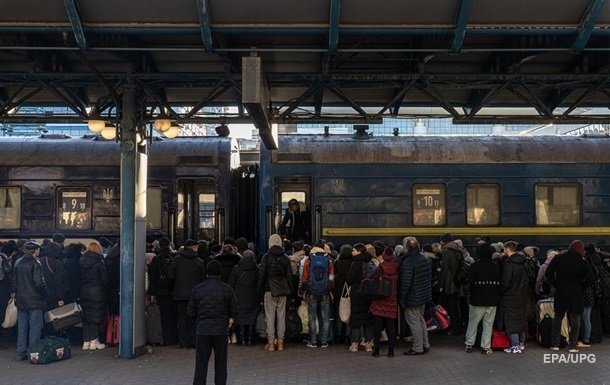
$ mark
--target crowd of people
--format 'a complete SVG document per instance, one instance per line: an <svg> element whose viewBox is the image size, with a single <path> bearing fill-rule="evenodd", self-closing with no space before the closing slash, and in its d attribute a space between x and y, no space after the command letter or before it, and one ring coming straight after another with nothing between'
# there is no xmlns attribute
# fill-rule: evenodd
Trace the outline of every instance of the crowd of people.
<svg viewBox="0 0 610 385"><path fill-rule="evenodd" d="M261 335L265 337L264 351L284 351L287 337L288 308L306 307L300 321L309 333L303 338L307 348L325 348L334 343L344 343L348 352L367 351L375 357L381 356L382 341L387 341L387 357L394 357L395 342L402 337L413 341L403 355L421 355L431 351L427 311L440 303L448 312L450 323L444 334L463 336L466 352L471 353L479 339L482 353L491 355L493 330L506 331L511 342L505 353L522 353L527 338L535 335L538 318L537 300L554 297L554 311L551 350L562 348L561 322L566 314L569 320L568 350L572 353L602 341L602 336L610 334L610 256L597 245L585 245L576 239L565 249L548 250L544 263L538 263L538 247L524 246L513 240L495 243L485 236L480 237L472 255L449 233L440 236L438 243L420 245L415 237L405 237L400 245L387 245L380 241L335 247L331 242L319 240L310 245L299 239L290 240L274 233L268 240L268 250L257 254L245 238L226 238L220 245L188 239L177 251L167 237L150 243L147 255L147 294L149 302L160 306L163 345L197 349L198 362L196 378L205 378L208 358L213 350L217 359L217 375L226 380L227 343L254 346ZM87 244L73 243L64 247L61 233L41 244L25 239L4 244L0 264L0 315L2 319L9 298L15 298L19 312L17 330L17 359L26 359L27 347L49 331L43 329L43 312L77 301L83 309L82 333L69 335L87 350L104 349L103 334L108 314L120 314L120 248L105 239ZM363 281L383 279L391 284L391 291L378 298L369 298L361 289ZM339 316L341 300L349 292L349 320ZM266 321L265 331L256 326L262 315ZM466 276L458 279L463 269Z"/></svg>

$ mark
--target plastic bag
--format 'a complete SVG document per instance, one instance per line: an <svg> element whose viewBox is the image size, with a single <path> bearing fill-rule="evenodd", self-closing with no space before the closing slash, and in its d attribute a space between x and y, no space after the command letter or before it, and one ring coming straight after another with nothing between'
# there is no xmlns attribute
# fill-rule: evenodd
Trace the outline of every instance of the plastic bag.
<svg viewBox="0 0 610 385"><path fill-rule="evenodd" d="M1 326L4 328L9 328L13 327L17 324L18 314L18 310L15 303L15 299L10 299L8 303L7 309L6 309L4 321Z"/></svg>

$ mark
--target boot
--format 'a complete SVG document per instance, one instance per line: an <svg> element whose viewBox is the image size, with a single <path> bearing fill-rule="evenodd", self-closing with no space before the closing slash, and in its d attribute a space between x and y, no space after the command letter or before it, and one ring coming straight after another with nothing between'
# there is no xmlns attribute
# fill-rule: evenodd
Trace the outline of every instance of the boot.
<svg viewBox="0 0 610 385"><path fill-rule="evenodd" d="M279 351L283 351L284 349L284 341L280 339L278 340L277 341L277 350Z"/></svg>
<svg viewBox="0 0 610 385"><path fill-rule="evenodd" d="M272 340L265 345L264 350L271 352L273 352L275 350L275 346Z"/></svg>
<svg viewBox="0 0 610 385"><path fill-rule="evenodd" d="M246 345L246 341L245 326L241 325L240 324L239 330L237 334L237 344L240 346L242 346Z"/></svg>
<svg viewBox="0 0 610 385"><path fill-rule="evenodd" d="M367 342L365 342L365 351L368 352L372 352L373 350L373 342L369 341Z"/></svg>
<svg viewBox="0 0 610 385"><path fill-rule="evenodd" d="M105 348L107 346L104 344L100 343L98 339L97 339L90 341L90 350L100 350Z"/></svg>
<svg viewBox="0 0 610 385"><path fill-rule="evenodd" d="M390 347L388 351L388 357L392 358L393 356L394 358L394 348L392 347Z"/></svg>
<svg viewBox="0 0 610 385"><path fill-rule="evenodd" d="M359 345L358 342L352 342L349 349L350 352L358 352Z"/></svg>
<svg viewBox="0 0 610 385"><path fill-rule="evenodd" d="M377 345L375 345L372 355L374 357L379 357L380 355L379 350L379 346Z"/></svg>

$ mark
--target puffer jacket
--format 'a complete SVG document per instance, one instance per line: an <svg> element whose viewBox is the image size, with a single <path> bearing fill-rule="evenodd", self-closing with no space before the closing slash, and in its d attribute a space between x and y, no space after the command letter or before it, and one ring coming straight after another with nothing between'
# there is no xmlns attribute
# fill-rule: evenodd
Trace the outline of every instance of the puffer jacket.
<svg viewBox="0 0 610 385"><path fill-rule="evenodd" d="M384 275L388 277L392 280L393 286L392 293L390 297L378 300L372 300L370 307L370 313L376 316L394 319L398 318L398 304L397 299L398 295L397 292L400 266L396 257L388 255L383 255L383 261L376 269L370 278L376 278Z"/></svg>
<svg viewBox="0 0 610 385"><path fill-rule="evenodd" d="M359 294L357 289L363 278L364 264L370 262L372 258L371 253L364 251L361 253L353 256L351 265L346 277L346 282L352 288L350 292L350 313L351 311L349 326L352 328L374 324L374 320L373 316L369 311L371 301L363 297Z"/></svg>
<svg viewBox="0 0 610 385"><path fill-rule="evenodd" d="M500 319L503 321L504 329L507 333L515 333L525 331L525 327L527 323L526 309L527 285L527 273L524 264L526 257L522 252L518 252L506 259L502 269L500 289L501 297Z"/></svg>
<svg viewBox="0 0 610 385"><path fill-rule="evenodd" d="M204 262L199 258L197 253L190 249L183 249L174 259L169 269L168 273L170 280L174 281L173 300L178 301L187 301L191 298L191 293L194 287L204 281L206 277Z"/></svg>
<svg viewBox="0 0 610 385"><path fill-rule="evenodd" d="M236 299L232 288L227 284L221 282L218 276L208 276L204 282L196 286L193 290L189 301L187 310L190 317L196 317L196 334L200 336L224 336L228 334L229 318L235 318L238 314L238 309Z"/></svg>
<svg viewBox="0 0 610 385"><path fill-rule="evenodd" d="M404 259L400 268L400 285L399 302L402 307L415 307L423 305L431 301L432 296L431 273L431 264L428 258L419 250L415 250L408 253Z"/></svg>
<svg viewBox="0 0 610 385"><path fill-rule="evenodd" d="M254 325L259 311L259 296L256 289L258 284L259 268L256 262L253 258L243 258L233 269L229 278L229 285L234 289L239 311L236 320L236 325Z"/></svg>
<svg viewBox="0 0 610 385"><path fill-rule="evenodd" d="M88 251L79 260L82 272L82 279L79 303L82 307L85 321L94 324L102 324L106 319L107 311L106 293L107 287L107 274L102 254Z"/></svg>
<svg viewBox="0 0 610 385"><path fill-rule="evenodd" d="M15 264L13 268L12 281L12 293L16 293L16 305L19 310L44 310L46 305L46 300L47 290L43 275L42 267L37 259L29 254L24 254Z"/></svg>

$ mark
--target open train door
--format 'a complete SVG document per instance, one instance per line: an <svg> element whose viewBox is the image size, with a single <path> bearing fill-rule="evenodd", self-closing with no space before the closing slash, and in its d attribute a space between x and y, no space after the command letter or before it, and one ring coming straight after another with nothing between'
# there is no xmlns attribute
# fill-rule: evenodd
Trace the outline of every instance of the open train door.
<svg viewBox="0 0 610 385"><path fill-rule="evenodd" d="M311 191L311 180L307 177L299 177L295 178L276 178L275 189L274 208L268 213L268 234L278 233L283 235L287 240L291 237L292 218L291 214L287 216L290 199L296 199L299 203L299 209L304 225L306 235L305 238L306 242L310 244L317 239L316 230L314 224L314 217L312 208L313 202Z"/></svg>
<svg viewBox="0 0 610 385"><path fill-rule="evenodd" d="M224 209L221 202L218 202L215 185L216 185L214 178L206 178L202 179L180 179L178 183L178 198L177 207L175 215L175 238L173 240L177 247L182 246L187 239L217 241L221 241L225 235L223 233L225 217Z"/></svg>

